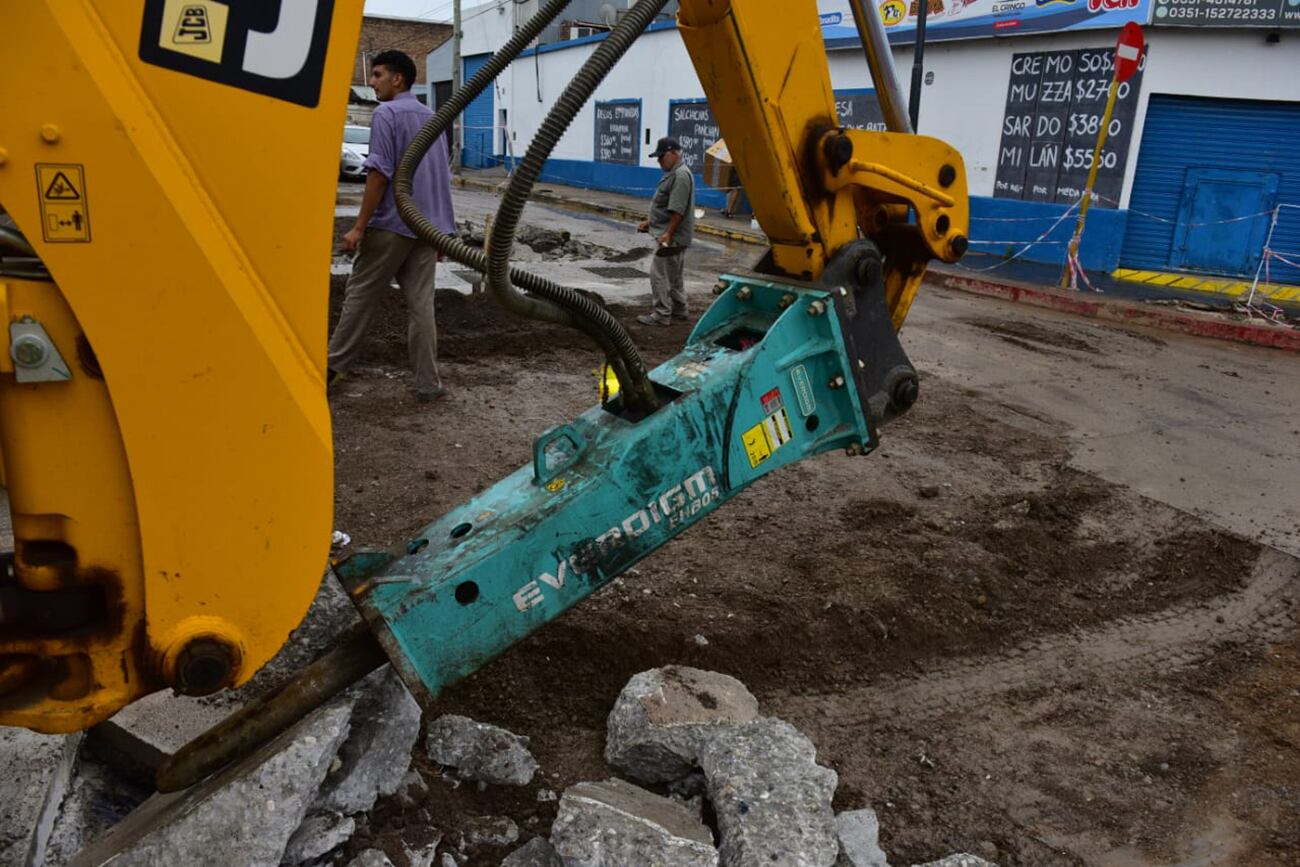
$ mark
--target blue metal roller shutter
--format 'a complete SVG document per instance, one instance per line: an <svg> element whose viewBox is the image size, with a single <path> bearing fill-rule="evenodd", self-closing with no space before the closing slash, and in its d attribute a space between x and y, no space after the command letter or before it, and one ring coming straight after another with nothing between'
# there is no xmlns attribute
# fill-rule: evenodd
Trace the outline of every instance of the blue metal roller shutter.
<svg viewBox="0 0 1300 867"><path fill-rule="evenodd" d="M1242 175L1253 172L1276 178L1276 194L1270 194L1278 204L1300 204L1300 103L1213 99L1152 94L1149 100L1120 263L1127 267L1167 270L1179 268L1178 244L1186 235L1188 186L1198 175L1218 171ZM1300 263L1294 253L1300 252L1300 208L1281 208L1270 248ZM1269 263L1274 281L1300 284L1300 271L1274 259ZM1224 223L1223 240L1244 244L1240 225ZM1213 237L1213 227L1197 223L1198 238ZM1254 266L1234 272L1241 276L1252 276ZM1265 234L1268 221L1265 217L1256 236ZM1258 252L1249 252L1258 262Z"/></svg>
<svg viewBox="0 0 1300 867"><path fill-rule="evenodd" d="M493 124L494 120L494 86L489 86L467 106L462 116L463 130L463 142L462 163L466 168L486 168L497 164L494 148ZM463 75L466 82L485 65L491 55L486 53L463 58Z"/></svg>

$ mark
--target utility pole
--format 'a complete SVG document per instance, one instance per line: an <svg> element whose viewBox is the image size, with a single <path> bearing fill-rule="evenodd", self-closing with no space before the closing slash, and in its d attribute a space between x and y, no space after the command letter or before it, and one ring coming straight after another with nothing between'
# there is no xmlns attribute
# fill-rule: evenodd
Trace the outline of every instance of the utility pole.
<svg viewBox="0 0 1300 867"><path fill-rule="evenodd" d="M928 0L918 0L918 10L914 47L914 59L912 71L911 88L909 103L909 113L913 131L919 131L919 115L924 66L924 54L926 34L926 26L928 14Z"/></svg>
<svg viewBox="0 0 1300 867"><path fill-rule="evenodd" d="M453 0L452 66L452 92L456 93L461 89L463 82L461 51L462 24L461 11L461 0ZM461 168L463 141L462 117L458 117L452 123L452 170L457 172Z"/></svg>

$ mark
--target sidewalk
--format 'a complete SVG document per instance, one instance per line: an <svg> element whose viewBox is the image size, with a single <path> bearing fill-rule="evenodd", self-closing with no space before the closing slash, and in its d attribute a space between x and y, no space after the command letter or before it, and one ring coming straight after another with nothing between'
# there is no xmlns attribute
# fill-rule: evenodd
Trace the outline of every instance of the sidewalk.
<svg viewBox="0 0 1300 867"><path fill-rule="evenodd" d="M952 289L1115 322L1159 328L1194 335L1300 352L1300 329L1293 324L1300 313L1300 306L1283 303L1279 305L1291 322L1267 322L1259 315L1244 311L1229 298L1162 285L1118 280L1107 274L1090 272L1087 276L1095 291L1058 289L1061 266L1018 260L1009 262L975 253L967 255L959 265L931 264L926 280L931 283ZM532 200L631 221L643 220L647 207L645 198L600 190L584 189L553 183L539 183L529 196ZM760 230L753 229L748 218L727 219L713 209L705 209L705 216L696 220L696 232L740 242L764 245L768 242ZM496 193L508 180L503 168L476 171L464 170L452 180L456 185Z"/></svg>
<svg viewBox="0 0 1300 867"><path fill-rule="evenodd" d="M577 188L555 183L539 182L531 192L529 199L638 222L648 215L649 198L600 190ZM724 218L717 210L705 209L705 216L696 220L695 232L758 245L766 245L767 241L761 230L751 228L751 217ZM460 174L453 177L453 183L467 188L493 192L503 189L509 177L503 168L481 170L462 170Z"/></svg>

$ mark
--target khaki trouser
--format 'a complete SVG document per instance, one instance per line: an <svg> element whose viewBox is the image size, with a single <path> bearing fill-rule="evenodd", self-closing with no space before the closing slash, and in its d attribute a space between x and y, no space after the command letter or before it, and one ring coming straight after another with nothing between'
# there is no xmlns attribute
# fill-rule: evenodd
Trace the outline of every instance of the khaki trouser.
<svg viewBox="0 0 1300 867"><path fill-rule="evenodd" d="M428 245L395 233L380 229L367 229L359 245L359 251L346 287L342 311L329 344L328 367L336 372L347 372L362 348L367 331L394 278L404 292L409 313L408 350L417 392L430 392L442 387L436 361L436 329L434 304L436 252Z"/></svg>
<svg viewBox="0 0 1300 867"><path fill-rule="evenodd" d="M666 321L672 316L685 317L688 311L686 294L683 279L685 247L675 247L662 252L657 251L652 262L650 275L652 298L652 315L659 319Z"/></svg>

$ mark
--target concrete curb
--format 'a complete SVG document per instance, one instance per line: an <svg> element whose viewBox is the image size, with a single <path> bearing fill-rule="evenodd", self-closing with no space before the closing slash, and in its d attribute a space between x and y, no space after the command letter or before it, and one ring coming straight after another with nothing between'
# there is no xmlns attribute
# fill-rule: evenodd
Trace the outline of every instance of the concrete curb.
<svg viewBox="0 0 1300 867"><path fill-rule="evenodd" d="M1130 325L1143 326L1300 353L1300 330L1287 326L1269 326L1230 320L1216 314L1207 316L1091 294L1084 294L1041 286L960 274L932 265L926 280L945 287L982 296L1022 303L1077 315Z"/></svg>
<svg viewBox="0 0 1300 867"><path fill-rule="evenodd" d="M572 209L639 222L645 215L643 210L605 203L583 200L534 189L529 199ZM728 229L697 222L695 232L740 242L765 246L768 240L762 234L735 229ZM453 174L453 184L464 188L490 192L498 192L498 183Z"/></svg>

